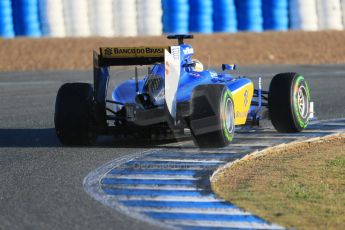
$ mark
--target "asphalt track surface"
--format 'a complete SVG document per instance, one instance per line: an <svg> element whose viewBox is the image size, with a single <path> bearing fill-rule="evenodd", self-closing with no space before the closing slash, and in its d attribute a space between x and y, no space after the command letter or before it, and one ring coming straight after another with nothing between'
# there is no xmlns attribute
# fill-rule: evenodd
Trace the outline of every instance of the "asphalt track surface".
<svg viewBox="0 0 345 230"><path fill-rule="evenodd" d="M53 127L53 119L54 107L56 92L62 83L75 81L92 82L92 71L43 71L44 72L12 73L0 73L0 208L0 229L153 229L154 226L135 220L104 206L90 197L83 189L83 180L86 175L103 164L126 155L156 148L156 145L133 145L133 143L123 144L116 143L109 139L103 139L97 146L85 148L80 147L70 148L61 146L56 138ZM317 118L321 119L340 118L345 116L345 93L343 89L345 82L345 66L336 65L334 66L262 66L244 67L239 70L243 75L262 76L264 87L268 87L270 77L279 72L295 71L303 74L310 83ZM125 78L119 76L117 82ZM164 144L160 144L159 148L164 148Z"/></svg>

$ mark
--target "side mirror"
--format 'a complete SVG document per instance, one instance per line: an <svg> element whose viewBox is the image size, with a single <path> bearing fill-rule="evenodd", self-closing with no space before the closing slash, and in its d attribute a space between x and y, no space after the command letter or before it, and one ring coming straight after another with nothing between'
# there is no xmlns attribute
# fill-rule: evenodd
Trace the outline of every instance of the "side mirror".
<svg viewBox="0 0 345 230"><path fill-rule="evenodd" d="M197 63L192 62L190 63L186 63L182 65L184 66L181 66L187 68L185 67L189 68L187 67L193 67L194 68L196 64Z"/></svg>
<svg viewBox="0 0 345 230"><path fill-rule="evenodd" d="M186 70L187 72L191 72L193 67L194 69L196 64L197 63L192 62L190 63L186 63L181 66L187 69Z"/></svg>
<svg viewBox="0 0 345 230"><path fill-rule="evenodd" d="M222 69L223 71L227 70L231 71L229 70L236 70L237 69L237 65L235 64L229 65L231 64L222 64Z"/></svg>

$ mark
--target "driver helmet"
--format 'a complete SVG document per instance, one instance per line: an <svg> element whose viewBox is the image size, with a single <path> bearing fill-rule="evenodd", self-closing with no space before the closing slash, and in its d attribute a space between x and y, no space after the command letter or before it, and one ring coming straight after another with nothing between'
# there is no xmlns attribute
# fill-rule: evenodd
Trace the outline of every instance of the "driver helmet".
<svg viewBox="0 0 345 230"><path fill-rule="evenodd" d="M198 59L194 59L192 60L193 62L194 64L195 62L194 71L198 72L202 72L204 69L203 65Z"/></svg>

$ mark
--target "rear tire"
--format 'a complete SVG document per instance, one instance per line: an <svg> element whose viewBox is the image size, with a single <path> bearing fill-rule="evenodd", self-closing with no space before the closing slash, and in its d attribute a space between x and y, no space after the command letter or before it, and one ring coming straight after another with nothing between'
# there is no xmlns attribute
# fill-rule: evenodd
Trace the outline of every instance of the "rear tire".
<svg viewBox="0 0 345 230"><path fill-rule="evenodd" d="M225 85L213 84L215 85L201 85L196 87L193 91L191 107L190 127L191 129L193 139L195 144L200 147L225 147L232 141L235 129L234 114L234 106L231 93Z"/></svg>
<svg viewBox="0 0 345 230"><path fill-rule="evenodd" d="M273 125L278 132L286 133L290 133L299 132L306 128L309 122L309 116L310 94L309 87L304 77L296 73L282 73L275 76L272 80L270 84L268 101L269 113L270 118Z"/></svg>
<svg viewBox="0 0 345 230"><path fill-rule="evenodd" d="M65 145L88 145L94 143L96 136L95 132L92 131L91 126L93 119L92 109L93 105L93 89L91 84L83 83L68 83L61 86L56 97L55 112L54 120L56 133L61 143Z"/></svg>

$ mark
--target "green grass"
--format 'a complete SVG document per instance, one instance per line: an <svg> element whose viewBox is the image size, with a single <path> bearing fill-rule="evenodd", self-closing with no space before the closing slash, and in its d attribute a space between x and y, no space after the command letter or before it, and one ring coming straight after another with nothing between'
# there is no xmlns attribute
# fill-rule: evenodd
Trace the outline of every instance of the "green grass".
<svg viewBox="0 0 345 230"><path fill-rule="evenodd" d="M301 229L345 229L345 140L341 138L333 138L322 142L311 145L307 144L301 144L287 149L269 153L265 155L248 161L244 161L236 165L217 175L212 184L213 190L221 197L243 208L272 222L280 224L283 226Z"/></svg>
<svg viewBox="0 0 345 230"><path fill-rule="evenodd" d="M345 169L345 157L339 157L333 160L329 160L328 162L328 166L333 167L340 167Z"/></svg>

